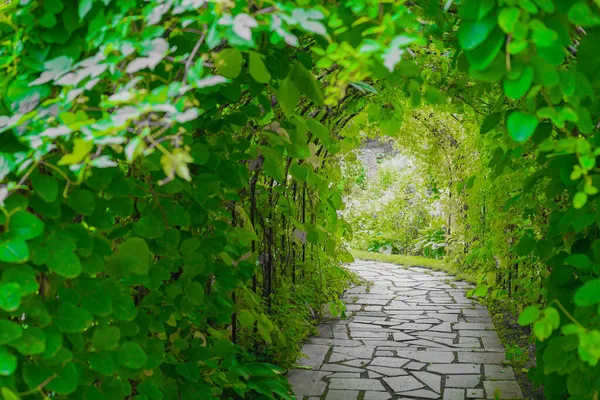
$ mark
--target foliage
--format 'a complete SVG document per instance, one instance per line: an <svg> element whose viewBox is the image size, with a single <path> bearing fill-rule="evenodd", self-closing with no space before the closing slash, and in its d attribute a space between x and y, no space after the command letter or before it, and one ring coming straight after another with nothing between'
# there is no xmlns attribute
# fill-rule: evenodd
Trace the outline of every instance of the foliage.
<svg viewBox="0 0 600 400"><path fill-rule="evenodd" d="M598 51L600 12L597 2L578 0L495 1L491 0L376 2L371 0L342 2L202 1L25 0L2 5L0 19L2 82L0 169L1 236L0 241L0 351L3 397L52 393L52 397L137 398L290 397L279 367L255 361L277 332L271 318L275 299L286 281L298 286L307 277L306 268L329 268L351 258L338 245L349 227L337 214L345 207L337 184L341 179L340 156L360 144L361 134L376 129L430 162L431 186L447 197L448 258L468 268L472 263L483 274L477 291L513 296L524 305L539 303L538 314L525 314L537 338L538 365L531 374L550 398L598 398L597 365L600 358L599 301L598 185ZM251 335L256 345L238 345L238 335Z"/></svg>
<svg viewBox="0 0 600 400"><path fill-rule="evenodd" d="M3 397L37 393L54 397L135 398L291 398L281 368L257 360L281 361L294 356L302 329L286 355L272 355L269 345L281 337L282 316L275 313L290 311L279 291L298 289L297 313L309 303L315 310L338 296L348 275L334 272L337 264L352 258L336 246L346 227L336 213L342 206L341 196L331 184L339 174L338 164L329 156L354 145L358 139L337 136L347 121L345 114L360 110L373 87L361 81L379 67L381 77L390 74L408 44L420 41L413 33L420 26L406 8L396 10L394 19L378 14L379 3L324 5L319 2L254 2L154 1L31 0L2 5L0 63L6 72L2 81L0 187L2 235L0 239L0 310ZM317 285L314 270L324 271ZM392 11L396 5L388 4L383 11Z"/></svg>
<svg viewBox="0 0 600 400"><path fill-rule="evenodd" d="M444 252L438 250L444 241L444 236L428 239L441 241L434 243L428 241L424 232L438 222L439 206L438 197L427 188L427 183L418 172L415 162L401 153L394 155L381 156L375 165L368 165L369 170L364 179L358 180L347 179L343 188L346 204L343 214L345 220L352 228L352 235L349 245L353 248L364 251L411 255L441 256ZM343 176L351 176L356 169L354 160L364 159L364 155L357 158L356 152L346 153L343 164ZM436 247L437 253L431 254L431 246Z"/></svg>

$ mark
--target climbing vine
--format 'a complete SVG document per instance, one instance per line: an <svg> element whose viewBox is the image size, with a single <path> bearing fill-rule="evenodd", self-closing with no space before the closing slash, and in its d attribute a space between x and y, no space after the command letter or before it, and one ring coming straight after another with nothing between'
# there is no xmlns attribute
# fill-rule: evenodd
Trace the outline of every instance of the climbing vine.
<svg viewBox="0 0 600 400"><path fill-rule="evenodd" d="M340 156L356 147L374 123L385 136L400 136L408 117L442 144L435 113L462 114L468 144L481 158L481 163L444 175L473 223L483 204L487 222L465 226L465 236L474 239L463 252L511 260L487 265L487 286L495 286L495 268L536 270L543 289L537 305L526 308L519 322L532 325L538 340L538 367L531 376L544 387L548 398L597 398L597 364L600 357L597 195L597 54L600 14L597 2L556 0L497 1L488 0L389 2L370 1L320 2L160 0L16 0L0 6L0 64L3 70L0 127L0 392L6 400L29 396L104 398L292 398L280 369L298 354L287 350L283 313L321 315L324 303L336 314L344 311L336 300L350 278L339 263L352 259L339 244L348 227L338 213L344 206L337 182L341 179ZM487 242L473 228L495 235L494 248L479 251ZM507 233L498 210L512 213L516 221ZM460 151L455 161L467 165L475 154ZM417 111L423 102L433 105L434 117ZM301 322L292 325L299 336L306 335Z"/></svg>

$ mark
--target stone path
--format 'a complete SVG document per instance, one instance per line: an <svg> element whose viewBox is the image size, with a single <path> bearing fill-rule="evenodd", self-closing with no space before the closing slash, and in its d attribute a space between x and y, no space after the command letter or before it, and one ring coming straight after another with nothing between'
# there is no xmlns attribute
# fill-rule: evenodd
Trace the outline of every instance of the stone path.
<svg viewBox="0 0 600 400"><path fill-rule="evenodd" d="M320 334L303 347L302 351L308 358L300 359L299 364L305 368L290 371L289 380L299 400L357 400L428 399L458 400L469 399L522 399L522 393L511 368L503 365L506 361L503 347L485 307L465 297L465 291L471 287L465 282L448 282L449 276L444 273L415 267L407 269L395 265L376 262L358 261L349 267L374 285L370 287L355 287L345 294L349 312L356 312L351 319L331 321L318 327Z"/></svg>

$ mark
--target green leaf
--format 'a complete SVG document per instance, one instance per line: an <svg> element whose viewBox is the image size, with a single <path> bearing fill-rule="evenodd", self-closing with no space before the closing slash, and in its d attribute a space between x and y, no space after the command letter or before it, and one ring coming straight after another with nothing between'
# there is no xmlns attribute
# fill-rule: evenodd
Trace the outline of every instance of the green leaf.
<svg viewBox="0 0 600 400"><path fill-rule="evenodd" d="M68 333L77 333L86 331L87 329L91 327L94 321L93 316L88 311L73 304L64 302L59 307L56 315L54 318L53 322L61 332Z"/></svg>
<svg viewBox="0 0 600 400"><path fill-rule="evenodd" d="M80 275L82 268L80 260L78 256L73 252L77 247L74 242L56 235L51 235L46 242L46 247L49 251L49 255L46 264L51 271L66 278L75 278Z"/></svg>
<svg viewBox="0 0 600 400"><path fill-rule="evenodd" d="M102 350L114 350L118 348L121 333L119 328L114 326L101 326L95 328L92 338L92 343L97 349Z"/></svg>
<svg viewBox="0 0 600 400"><path fill-rule="evenodd" d="M191 304L196 305L202 305L204 301L204 287L198 282L191 282L184 287L184 293L186 298Z"/></svg>
<svg viewBox="0 0 600 400"><path fill-rule="evenodd" d="M265 84L270 82L271 77L270 73L264 64L262 58L263 57L260 53L254 52L249 52L249 71L251 76L259 83Z"/></svg>
<svg viewBox="0 0 600 400"><path fill-rule="evenodd" d="M504 91L509 98L516 100L523 96L529 89L533 81L533 68L529 66L526 66L523 71L519 78L515 80L505 79L504 82Z"/></svg>
<svg viewBox="0 0 600 400"><path fill-rule="evenodd" d="M176 369L177 373L185 378L189 381L193 382L197 382L200 378L200 370L198 365L194 363L186 363L182 364L177 364Z"/></svg>
<svg viewBox="0 0 600 400"><path fill-rule="evenodd" d="M519 111L513 111L509 116L507 120L507 126L509 134L513 140L520 143L524 142L532 136L535 131L539 122L535 116Z"/></svg>
<svg viewBox="0 0 600 400"><path fill-rule="evenodd" d="M26 211L19 211L11 216L10 221L9 230L10 234L17 239L26 240L32 239L42 234L44 231L45 224L36 216Z"/></svg>
<svg viewBox="0 0 600 400"><path fill-rule="evenodd" d="M520 314L518 320L519 325L523 326L532 324L534 322L539 318L540 314L539 310L537 306L529 306L523 310Z"/></svg>
<svg viewBox="0 0 600 400"><path fill-rule="evenodd" d="M68 154L63 155L61 159L57 163L57 165L67 165L78 164L82 162L89 153L90 153L94 146L93 142L85 140L79 138L75 138L74 143L73 152Z"/></svg>
<svg viewBox="0 0 600 400"><path fill-rule="evenodd" d="M16 283L0 283L0 308L10 312L17 310L19 308L21 301L21 291L20 286Z"/></svg>
<svg viewBox="0 0 600 400"><path fill-rule="evenodd" d="M505 41L505 36L499 28L496 28L482 44L478 45L476 49L470 50L465 50L465 55L473 71L480 71L486 69L494 60L498 55Z"/></svg>
<svg viewBox="0 0 600 400"><path fill-rule="evenodd" d="M193 164L203 165L207 163L210 157L210 153L209 148L206 144L200 143L196 143L191 147L189 155L194 159Z"/></svg>
<svg viewBox="0 0 600 400"><path fill-rule="evenodd" d="M288 116L293 115L296 107L300 99L300 92L295 84L289 76L284 79L279 81L279 89L275 93L280 106L284 113Z"/></svg>
<svg viewBox="0 0 600 400"><path fill-rule="evenodd" d="M11 263L23 263L29 259L29 249L25 241L20 239L13 239L11 240L0 240L0 261Z"/></svg>
<svg viewBox="0 0 600 400"><path fill-rule="evenodd" d="M583 269L587 269L591 266L592 262L590 258L587 255L583 254L573 254L564 259L564 264L566 265L570 265L574 267Z"/></svg>
<svg viewBox="0 0 600 400"><path fill-rule="evenodd" d="M460 46L465 50L472 50L484 42L496 26L496 16L491 16L483 20L471 22L463 21L458 31L457 35Z"/></svg>
<svg viewBox="0 0 600 400"><path fill-rule="evenodd" d="M568 17L570 22L576 25L584 27L592 27L600 25L600 19L597 14L590 8L586 2L581 1L572 5L568 12Z"/></svg>
<svg viewBox="0 0 600 400"><path fill-rule="evenodd" d="M494 129L499 123L501 119L502 115L503 114L499 112L497 113L493 113L486 116L483 121L480 130L480 134L484 134Z"/></svg>
<svg viewBox="0 0 600 400"><path fill-rule="evenodd" d="M237 49L233 48L229 48L221 51L215 55L215 61L214 65L220 75L232 79L237 78L241 71L243 62L243 58L241 53Z"/></svg>
<svg viewBox="0 0 600 400"><path fill-rule="evenodd" d="M101 352L91 354L89 360L90 364L90 368L94 371L98 372L103 375L108 376L112 375L118 370L118 366L113 357L112 352Z"/></svg>
<svg viewBox="0 0 600 400"><path fill-rule="evenodd" d="M7 268L2 275L2 282L7 283L14 283L18 284L21 296L22 297L34 293L38 290L39 286L36 277L36 273L34 269L24 264L23 266Z"/></svg>
<svg viewBox="0 0 600 400"><path fill-rule="evenodd" d="M147 275L149 267L149 263L151 255L149 248L145 240L140 238L131 238L120 244L116 252L109 257L106 264L106 270L109 274L117 276L127 276L132 274L141 275Z"/></svg>
<svg viewBox="0 0 600 400"><path fill-rule="evenodd" d="M11 353L4 347L0 347L0 376L8 376L12 375L15 371L17 367L17 357ZM4 393L4 389L8 388L3 388L2 394L5 400L10 400L11 398ZM14 395L13 399L18 399L18 396Z"/></svg>
<svg viewBox="0 0 600 400"><path fill-rule="evenodd" d="M57 394L66 395L73 393L77 388L79 381L79 377L76 366L73 362L68 362L63 368L56 371L50 371L50 377L52 373L56 373L58 375L53 380L46 385L46 389L50 391L56 392Z"/></svg>
<svg viewBox="0 0 600 400"><path fill-rule="evenodd" d="M136 234L144 238L151 239L159 238L164 234L165 230L165 224L164 220L157 212L153 212L153 213L143 217L139 220L133 225L133 229Z"/></svg>
<svg viewBox="0 0 600 400"><path fill-rule="evenodd" d="M309 168L305 165L299 165L294 163L293 165L292 163L289 170L292 177L300 182L306 182L308 177L309 172Z"/></svg>
<svg viewBox="0 0 600 400"><path fill-rule="evenodd" d="M6 344L18 339L23 335L23 331L21 326L11 321L6 320L1 318L0 323L0 345Z"/></svg>
<svg viewBox="0 0 600 400"><path fill-rule="evenodd" d="M143 367L146 362L147 357L144 351L138 343L132 342L125 342L119 350L119 364L132 369L138 369Z"/></svg>
<svg viewBox="0 0 600 400"><path fill-rule="evenodd" d="M495 0L466 0L462 2L459 8L459 14L462 19L469 20L479 20L486 17L495 7Z"/></svg>
<svg viewBox="0 0 600 400"><path fill-rule="evenodd" d="M9 344L19 351L22 355L32 355L44 353L46 346L46 336L43 330L38 327L30 327L24 331L22 337L15 341Z"/></svg>
<svg viewBox="0 0 600 400"><path fill-rule="evenodd" d="M516 7L504 7L500 12L498 16L498 24L502 29L505 33L509 34L514 32L516 23L518 22L520 14L520 9Z"/></svg>
<svg viewBox="0 0 600 400"><path fill-rule="evenodd" d="M53 203L56 199L58 195L59 187L58 183L54 177L50 175L43 174L37 171L31 174L31 183L34 190L36 194L42 198L45 202L49 203Z"/></svg>
<svg viewBox="0 0 600 400"><path fill-rule="evenodd" d="M76 189L70 194L68 198L67 203L70 207L78 213L84 215L89 216L93 214L95 209L95 198L94 193L88 190L82 189Z"/></svg>
<svg viewBox="0 0 600 400"><path fill-rule="evenodd" d="M240 310L237 315L237 318L240 324L240 328L245 328L249 327L253 324L256 319L253 313L249 310Z"/></svg>
<svg viewBox="0 0 600 400"><path fill-rule="evenodd" d="M324 97L319 83L314 76L311 71L306 70L303 66L296 62L292 68L289 75L295 84L295 86L311 100L320 106L324 106Z"/></svg>
<svg viewBox="0 0 600 400"><path fill-rule="evenodd" d="M596 279L587 282L580 287L575 294L574 300L576 305L581 307L585 307L600 303L600 279Z"/></svg>
<svg viewBox="0 0 600 400"><path fill-rule="evenodd" d="M93 4L93 0L80 0L79 3L78 7L78 11L79 19L82 20L84 19L91 9Z"/></svg>
<svg viewBox="0 0 600 400"><path fill-rule="evenodd" d="M586 204L588 199L588 195L584 192L578 192L574 195L573 200L573 205L575 209L581 209Z"/></svg>

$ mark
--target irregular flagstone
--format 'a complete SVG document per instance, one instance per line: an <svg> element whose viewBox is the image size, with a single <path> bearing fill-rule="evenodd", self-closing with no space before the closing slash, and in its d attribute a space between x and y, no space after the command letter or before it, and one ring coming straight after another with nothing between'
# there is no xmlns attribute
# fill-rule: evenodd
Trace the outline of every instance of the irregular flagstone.
<svg viewBox="0 0 600 400"><path fill-rule="evenodd" d="M332 339L326 338L315 337L310 339L310 344L315 344L333 346L351 347L355 347L365 345L361 341L355 340Z"/></svg>
<svg viewBox="0 0 600 400"><path fill-rule="evenodd" d="M452 327L450 322L442 322L441 324L435 325L429 329L429 331L446 332L452 332Z"/></svg>
<svg viewBox="0 0 600 400"><path fill-rule="evenodd" d="M375 366L371 365L366 368L369 370L377 372L385 376L394 376L409 375L406 371L401 368L395 368L380 366Z"/></svg>
<svg viewBox="0 0 600 400"><path fill-rule="evenodd" d="M418 372L412 372L412 374L426 385L431 389L440 394L441 388L441 376L432 373L426 372L422 372L416 371Z"/></svg>
<svg viewBox="0 0 600 400"><path fill-rule="evenodd" d="M370 364L372 366L382 366L400 368L404 365L410 361L407 359L396 357L375 357Z"/></svg>
<svg viewBox="0 0 600 400"><path fill-rule="evenodd" d="M469 330L464 330L460 332L461 337L498 337L498 336L497 332L493 331L489 331Z"/></svg>
<svg viewBox="0 0 600 400"><path fill-rule="evenodd" d="M363 367L369 364L372 361L369 359L353 359L355 360L345 361L342 363L349 366L359 367Z"/></svg>
<svg viewBox="0 0 600 400"><path fill-rule="evenodd" d="M415 362L413 361L405 366L405 368L409 370L413 370L417 371L422 369L426 364L425 363Z"/></svg>
<svg viewBox="0 0 600 400"><path fill-rule="evenodd" d="M325 356L326 356L330 348L329 346L309 344L305 344L302 348L301 352L309 358L301 358L298 364L301 366L305 366L314 368L318 368L323 364Z"/></svg>
<svg viewBox="0 0 600 400"><path fill-rule="evenodd" d="M442 374L471 374L480 373L481 367L480 365L472 364L458 364L433 364L426 367L427 371L434 372Z"/></svg>
<svg viewBox="0 0 600 400"><path fill-rule="evenodd" d="M347 355L353 356L353 358L369 358L373 357L373 354L375 350L375 347L368 347L364 346L356 347L340 347L334 346L332 350L335 353L339 353Z"/></svg>
<svg viewBox="0 0 600 400"><path fill-rule="evenodd" d="M465 390L463 389L445 389L443 395L443 400L464 400L465 398Z"/></svg>
<svg viewBox="0 0 600 400"><path fill-rule="evenodd" d="M335 390L360 390L381 391L385 391L384 387L380 381L376 379L343 379L335 378L330 380L329 388Z"/></svg>
<svg viewBox="0 0 600 400"><path fill-rule="evenodd" d="M389 394L385 392L378 392L366 391L363 400L388 400L392 398L393 397Z"/></svg>
<svg viewBox="0 0 600 400"><path fill-rule="evenodd" d="M288 379L296 395L307 396L321 396L325 391L327 387L326 383L321 380L329 373L325 372L304 370L300 370L294 369L288 375Z"/></svg>
<svg viewBox="0 0 600 400"><path fill-rule="evenodd" d="M297 399L320 400L347 399L351 400L432 399L456 400L492 398L497 394L499 399L522 398L522 393L511 368L501 365L505 362L504 349L485 307L466 297L465 292L474 287L464 282L454 281L451 287L446 280L453 278L446 274L421 268L406 269L384 263L359 261L348 267L373 284L369 289L360 286L349 289L345 297L350 318L346 320L333 320L318 326L319 335L309 340L302 350L309 358L297 360L299 364L314 370L290 370L289 379Z"/></svg>
<svg viewBox="0 0 600 400"><path fill-rule="evenodd" d="M452 352L430 351L423 351L411 350L399 349L396 354L400 357L404 357L423 362L434 362L449 363L454 360L454 355Z"/></svg>
<svg viewBox="0 0 600 400"><path fill-rule="evenodd" d="M402 396L409 396L421 398L432 399L438 399L441 397L439 393L434 392L430 390L424 389L417 389L419 390L415 390L406 392L402 392Z"/></svg>
<svg viewBox="0 0 600 400"><path fill-rule="evenodd" d="M329 390L325 398L325 400L354 400L358 399L359 393L359 391L353 390L355 391L345 390Z"/></svg>
<svg viewBox="0 0 600 400"><path fill-rule="evenodd" d="M450 375L446 377L445 387L473 388L479 385L481 379L480 375Z"/></svg>
<svg viewBox="0 0 600 400"><path fill-rule="evenodd" d="M488 399L519 399L523 398L522 392L520 387L516 381L484 381L484 387L487 400Z"/></svg>
<svg viewBox="0 0 600 400"><path fill-rule="evenodd" d="M413 340L415 339L415 337L401 332L395 332L392 334L394 341L398 341Z"/></svg>
<svg viewBox="0 0 600 400"><path fill-rule="evenodd" d="M485 380L515 380L515 376L511 367L506 367L498 365L484 365L484 376Z"/></svg>
<svg viewBox="0 0 600 400"><path fill-rule="evenodd" d="M455 324L453 328L459 330L481 330L492 329L494 328L492 323L476 323L460 322Z"/></svg>
<svg viewBox="0 0 600 400"><path fill-rule="evenodd" d="M421 388L425 385L419 381L411 376L401 376L397 377L393 377L383 378L383 379L392 389L396 393L408 391Z"/></svg>
<svg viewBox="0 0 600 400"><path fill-rule="evenodd" d="M479 363L498 364L502 364L506 362L505 353L479 352L458 352L458 361L462 363Z"/></svg>
<svg viewBox="0 0 600 400"><path fill-rule="evenodd" d="M320 369L321 371L348 372L363 372L364 370L359 368L348 366L337 364L324 364Z"/></svg>

